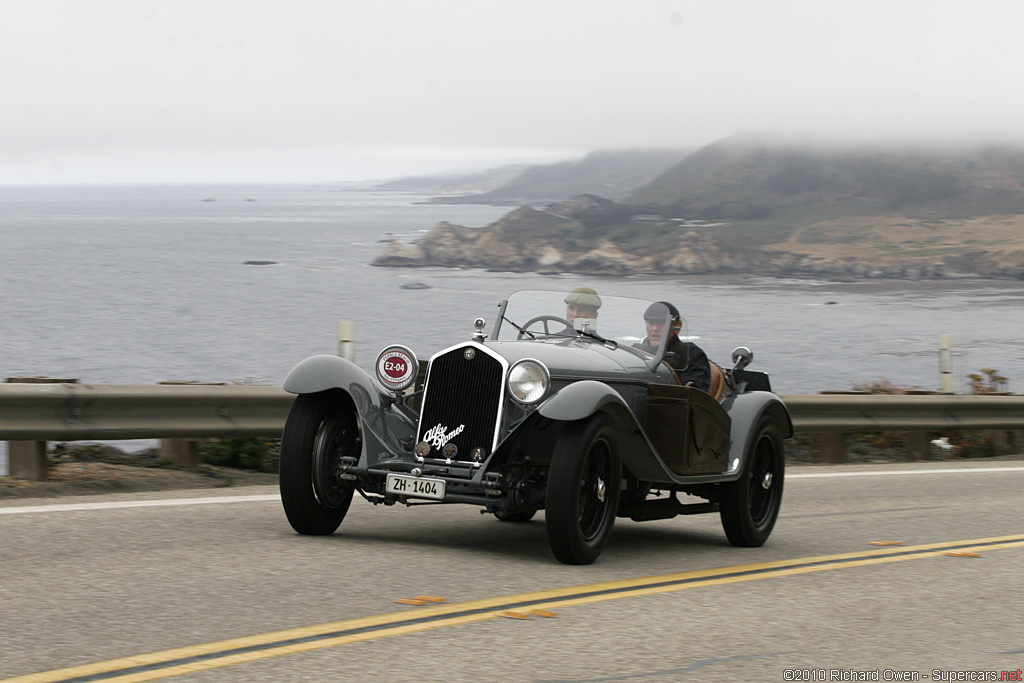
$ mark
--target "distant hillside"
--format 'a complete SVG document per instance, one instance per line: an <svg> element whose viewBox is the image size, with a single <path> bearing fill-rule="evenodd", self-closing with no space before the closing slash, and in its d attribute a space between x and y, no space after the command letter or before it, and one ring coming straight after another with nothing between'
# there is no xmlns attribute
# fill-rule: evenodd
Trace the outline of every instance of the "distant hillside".
<svg viewBox="0 0 1024 683"><path fill-rule="evenodd" d="M429 195L484 193L495 189L513 180L530 167L526 163L517 165L508 165L483 171L465 174L443 174L402 178L372 186L370 191L398 192Z"/></svg>
<svg viewBox="0 0 1024 683"><path fill-rule="evenodd" d="M501 186L488 192L467 196L434 198L433 203L474 203L504 205L539 205L562 201L581 194L589 194L612 200L620 200L634 190L647 184L686 158L690 150L621 150L617 151L596 151L578 161L570 161L553 164L532 166Z"/></svg>
<svg viewBox="0 0 1024 683"><path fill-rule="evenodd" d="M645 273L663 275L728 272L788 275L907 278L973 276L1024 279L1024 150L1002 147L968 150L867 150L808 148L729 139L697 151L621 201L613 202L590 194L540 210L520 208L485 229L471 230L442 223L410 248L394 243L375 263L388 266L454 265L505 270L607 274Z"/></svg>
<svg viewBox="0 0 1024 683"><path fill-rule="evenodd" d="M1001 147L975 150L870 150L806 148L730 139L703 148L625 199L623 203L649 213L653 212L666 217L737 222L738 227L726 231L746 243L766 244L787 239L794 229L820 221L859 216L901 216L913 219L965 219L988 215L1024 213L1024 150Z"/></svg>

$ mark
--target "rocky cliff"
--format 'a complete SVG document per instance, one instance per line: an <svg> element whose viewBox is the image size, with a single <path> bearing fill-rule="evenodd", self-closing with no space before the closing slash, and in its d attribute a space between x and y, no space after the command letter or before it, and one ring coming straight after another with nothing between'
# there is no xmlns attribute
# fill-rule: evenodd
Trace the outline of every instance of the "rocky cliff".
<svg viewBox="0 0 1024 683"><path fill-rule="evenodd" d="M521 207L486 228L466 228L443 221L411 246L393 241L372 264L384 267L418 267L431 266L477 268L499 271L625 276L639 274L667 276L725 273L831 278L906 278L978 277L1004 279L1024 279L1024 241L1007 240L1008 249L970 243L985 229L976 218L969 227L953 220L946 230L922 228L932 234L933 243L923 249L907 218L902 221L908 237L900 248L890 233L888 241L870 248L841 243L801 241L799 236L783 243L757 248L722 247L714 233L728 225L700 222L664 222L653 216L636 216L635 231L627 239L593 238L592 229L581 217L601 205L602 199L582 196L544 210ZM1024 236L1024 216L1002 216L1002 226L1007 230ZM888 218L880 218L878 230L885 231Z"/></svg>

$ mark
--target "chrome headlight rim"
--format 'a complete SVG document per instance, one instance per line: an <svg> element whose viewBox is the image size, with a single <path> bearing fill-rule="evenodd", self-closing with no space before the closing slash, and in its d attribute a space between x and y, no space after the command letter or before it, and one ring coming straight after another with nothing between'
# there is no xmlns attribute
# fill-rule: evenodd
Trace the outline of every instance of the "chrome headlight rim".
<svg viewBox="0 0 1024 683"><path fill-rule="evenodd" d="M544 363L534 358L525 358L516 362L510 366L507 375L506 386L509 396L518 404L524 406L532 406L537 404L547 397L550 391L551 383L551 377L550 372ZM528 364L536 368L540 371L540 380L542 387L541 391L531 398L528 393L526 398L521 398L513 387L513 377L516 369Z"/></svg>

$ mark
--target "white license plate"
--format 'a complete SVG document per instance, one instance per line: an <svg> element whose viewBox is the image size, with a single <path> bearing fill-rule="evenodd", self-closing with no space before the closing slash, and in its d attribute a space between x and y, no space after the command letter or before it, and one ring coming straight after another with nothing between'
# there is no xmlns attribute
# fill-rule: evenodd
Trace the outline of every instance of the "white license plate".
<svg viewBox="0 0 1024 683"><path fill-rule="evenodd" d="M415 497L443 500L445 495L446 484L445 480L394 474L388 474L386 478L386 492Z"/></svg>

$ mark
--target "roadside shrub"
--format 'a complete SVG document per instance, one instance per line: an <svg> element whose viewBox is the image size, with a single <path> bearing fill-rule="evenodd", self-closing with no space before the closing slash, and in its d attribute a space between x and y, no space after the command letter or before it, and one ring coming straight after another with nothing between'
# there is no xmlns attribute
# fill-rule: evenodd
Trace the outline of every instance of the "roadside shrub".
<svg viewBox="0 0 1024 683"><path fill-rule="evenodd" d="M277 473L280 451L280 440L256 437L237 437L235 438L221 439L198 444L200 461L209 465L262 472ZM262 378L250 376L230 379L229 384L240 386L263 386L269 383Z"/></svg>
<svg viewBox="0 0 1024 683"><path fill-rule="evenodd" d="M202 462L210 465L263 472L277 472L280 452L280 440L254 437L237 437L199 444L199 454Z"/></svg>
<svg viewBox="0 0 1024 683"><path fill-rule="evenodd" d="M979 373L968 374L969 386L973 395L1005 393L1008 385L1008 379L998 374L998 370L991 368L982 368Z"/></svg>
<svg viewBox="0 0 1024 683"><path fill-rule="evenodd" d="M856 384L852 387L852 391L862 392L872 394L899 395L905 395L913 391L917 391L919 387L905 387L894 384L888 378L883 378L864 383Z"/></svg>

